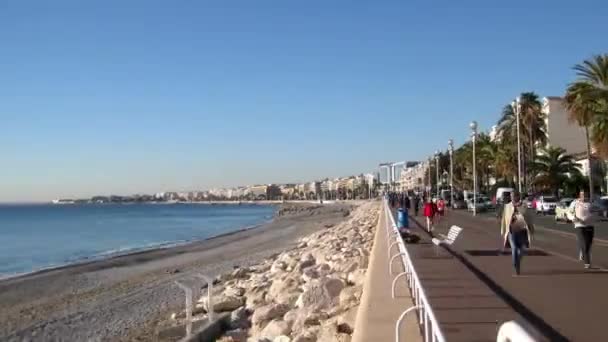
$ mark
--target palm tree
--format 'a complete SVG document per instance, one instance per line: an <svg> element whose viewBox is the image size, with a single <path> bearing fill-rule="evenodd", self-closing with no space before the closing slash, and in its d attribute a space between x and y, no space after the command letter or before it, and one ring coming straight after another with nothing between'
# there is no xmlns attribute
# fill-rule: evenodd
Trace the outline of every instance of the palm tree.
<svg viewBox="0 0 608 342"><path fill-rule="evenodd" d="M570 114L570 119L578 123L578 125L584 127L587 141L587 157L589 165L592 166L591 145L590 141L593 140L599 151L605 155L608 154L608 54L595 56L574 67L578 79L573 83L568 86L565 97L565 102ZM593 198L594 183L592 177L590 177L589 186L590 197Z"/></svg>
<svg viewBox="0 0 608 342"><path fill-rule="evenodd" d="M532 177L529 166L534 160L536 153L537 145L543 146L547 143L545 117L542 111L542 106L538 95L533 92L525 92L520 95L521 110L519 124L522 159L522 169L524 184L528 185ZM505 146L512 145L516 155L517 155L517 117L511 105L506 105L503 109L502 116L498 123L498 131L499 139Z"/></svg>
<svg viewBox="0 0 608 342"><path fill-rule="evenodd" d="M534 162L532 163L531 168L534 173L534 183L538 185L543 186L552 190L557 197L559 194L559 186L572 176L577 177L580 175L580 170L573 155L566 154L566 150L560 147L549 147L544 148L536 157Z"/></svg>

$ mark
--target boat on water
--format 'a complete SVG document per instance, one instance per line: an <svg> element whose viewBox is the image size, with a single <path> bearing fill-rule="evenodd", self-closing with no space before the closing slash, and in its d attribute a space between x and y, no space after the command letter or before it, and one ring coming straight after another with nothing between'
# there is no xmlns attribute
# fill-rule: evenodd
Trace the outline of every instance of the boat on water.
<svg viewBox="0 0 608 342"><path fill-rule="evenodd" d="M56 200L52 200L52 204L74 204L75 202L74 200L68 199L54 199Z"/></svg>

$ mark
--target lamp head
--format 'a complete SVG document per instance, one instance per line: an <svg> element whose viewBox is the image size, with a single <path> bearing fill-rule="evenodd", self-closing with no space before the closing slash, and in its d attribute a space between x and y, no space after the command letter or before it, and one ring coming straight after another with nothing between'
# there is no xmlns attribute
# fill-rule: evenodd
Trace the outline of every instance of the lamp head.
<svg viewBox="0 0 608 342"><path fill-rule="evenodd" d="M470 124L470 126L471 130L475 132L476 131L478 126L476 121L472 121Z"/></svg>

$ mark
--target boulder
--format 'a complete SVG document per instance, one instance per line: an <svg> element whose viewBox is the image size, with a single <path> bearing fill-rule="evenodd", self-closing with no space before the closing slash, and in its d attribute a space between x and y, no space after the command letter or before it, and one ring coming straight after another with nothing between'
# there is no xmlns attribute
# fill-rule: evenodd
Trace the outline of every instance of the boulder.
<svg viewBox="0 0 608 342"><path fill-rule="evenodd" d="M305 282L309 282L313 280L314 279L318 279L320 276L319 272L314 267L311 267L304 269L302 273L302 278Z"/></svg>
<svg viewBox="0 0 608 342"><path fill-rule="evenodd" d="M338 326L335 322L328 322L322 326L318 334L317 338L317 342L350 342L351 338L350 334L340 332Z"/></svg>
<svg viewBox="0 0 608 342"><path fill-rule="evenodd" d="M354 285L362 285L365 279L365 276L366 270L362 269L358 269L348 274L347 279L348 283Z"/></svg>
<svg viewBox="0 0 608 342"><path fill-rule="evenodd" d="M289 305L283 304L270 304L265 306L260 307L255 310L252 317L252 323L255 325L261 325L274 319L281 318L287 313L290 309Z"/></svg>
<svg viewBox="0 0 608 342"><path fill-rule="evenodd" d="M291 342L291 340L288 336L282 335L277 337L272 341L275 342Z"/></svg>
<svg viewBox="0 0 608 342"><path fill-rule="evenodd" d="M286 304L293 304L297 299L300 293L298 280L293 276L289 276L282 278L273 280L272 284L268 291L268 296L276 302Z"/></svg>
<svg viewBox="0 0 608 342"><path fill-rule="evenodd" d="M254 288L248 292L246 292L246 308L251 309L264 304L265 303L266 303L265 297L266 298L267 291L265 288L258 287Z"/></svg>
<svg viewBox="0 0 608 342"><path fill-rule="evenodd" d="M339 302L341 306L348 306L354 303L358 303L360 299L362 291L362 287L361 285L358 285L354 286L349 286L344 288L340 293L339 298Z"/></svg>
<svg viewBox="0 0 608 342"><path fill-rule="evenodd" d="M339 298L337 298L344 287L344 282L339 279L325 277L311 282L305 290L300 296L295 305L300 308L312 308L313 311L328 308L334 306L339 302Z"/></svg>
<svg viewBox="0 0 608 342"><path fill-rule="evenodd" d="M317 339L318 327L312 327L314 328L309 328L297 334L291 334L295 336L294 337L292 341L293 342L315 342Z"/></svg>
<svg viewBox="0 0 608 342"><path fill-rule="evenodd" d="M280 261L277 261L273 263L270 269L270 272L271 274L280 272L286 270L287 266L288 265L284 262Z"/></svg>
<svg viewBox="0 0 608 342"><path fill-rule="evenodd" d="M275 319L269 322L260 333L260 336L266 338L273 339L279 336L284 335L290 335L291 329L287 322L280 320Z"/></svg>
<svg viewBox="0 0 608 342"><path fill-rule="evenodd" d="M245 291L245 289L241 287L236 287L229 286L231 287L227 287L224 291L224 295L230 297L239 297L244 295Z"/></svg>
<svg viewBox="0 0 608 342"><path fill-rule="evenodd" d="M247 339L247 331L243 329L232 329L234 330L229 330L224 333L224 337L232 339L229 341L240 342L245 342Z"/></svg>
<svg viewBox="0 0 608 342"><path fill-rule="evenodd" d="M241 297L228 296L224 295L214 296L212 298L214 312L218 312L231 311L237 309L245 304L245 298ZM209 312L207 297L205 294L199 301L205 311Z"/></svg>

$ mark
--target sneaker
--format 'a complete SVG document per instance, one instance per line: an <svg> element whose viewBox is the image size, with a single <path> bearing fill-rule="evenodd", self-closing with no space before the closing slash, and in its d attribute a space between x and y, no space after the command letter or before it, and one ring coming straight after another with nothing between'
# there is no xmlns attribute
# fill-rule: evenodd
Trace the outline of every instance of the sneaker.
<svg viewBox="0 0 608 342"><path fill-rule="evenodd" d="M591 265L589 264L585 264L584 267L586 269L590 269L591 267Z"/></svg>

